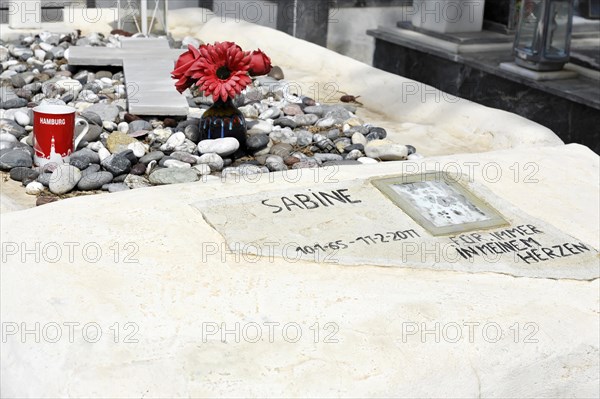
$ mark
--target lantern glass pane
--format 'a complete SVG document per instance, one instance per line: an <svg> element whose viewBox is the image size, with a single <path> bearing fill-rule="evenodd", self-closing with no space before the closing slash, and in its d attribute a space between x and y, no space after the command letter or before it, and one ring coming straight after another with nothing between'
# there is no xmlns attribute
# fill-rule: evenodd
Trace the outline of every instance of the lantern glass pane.
<svg viewBox="0 0 600 399"><path fill-rule="evenodd" d="M568 38L569 34L568 30L569 24L569 1L553 1L550 5L549 19L548 34L545 46L545 54L548 58L561 57L565 57L567 54Z"/></svg>
<svg viewBox="0 0 600 399"><path fill-rule="evenodd" d="M533 54L537 54L541 48L541 42L543 39L543 28L544 0L524 0L521 16L518 41L517 46L518 47Z"/></svg>
<svg viewBox="0 0 600 399"><path fill-rule="evenodd" d="M140 33L147 36L152 35L161 36L167 34L167 24L166 22L168 5L166 0L119 0L118 4L119 12L119 28L134 33Z"/></svg>

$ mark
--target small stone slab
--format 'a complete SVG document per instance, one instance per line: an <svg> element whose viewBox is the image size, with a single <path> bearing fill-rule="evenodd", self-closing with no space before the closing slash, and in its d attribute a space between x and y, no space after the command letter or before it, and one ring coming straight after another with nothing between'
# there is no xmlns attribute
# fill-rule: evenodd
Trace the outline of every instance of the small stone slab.
<svg viewBox="0 0 600 399"><path fill-rule="evenodd" d="M123 59L137 59L146 61L160 59L168 59L174 61L186 50L182 49L164 49L148 48L144 47L140 48L123 48L119 49L115 48L95 47L72 46L69 50L68 55L68 59L69 65L78 66L123 66Z"/></svg>
<svg viewBox="0 0 600 399"><path fill-rule="evenodd" d="M301 260L348 265L370 265L439 270L450 270L475 273L492 272L522 277L559 278L589 280L599 277L597 265L598 253L594 248L544 222L524 213L479 184L461 180L459 184L480 201L460 200L461 194L445 196L433 193L431 202L426 204L427 196L414 196L420 204L413 207L434 224L444 227L446 219L460 226L446 235L431 229L425 223L376 186L381 179L324 184L278 192L266 192L249 196L203 200L192 204L210 225L224 237L231 251L246 256L282 258L288 261ZM465 212L445 219L444 212L458 211ZM497 219L493 224L486 221L493 218Z"/></svg>
<svg viewBox="0 0 600 399"><path fill-rule="evenodd" d="M513 62L506 62L504 63L500 63L500 68L502 69L530 79L538 81L545 81L558 80L571 79L575 78L579 75L576 71L564 69L559 71L553 71L547 72L530 70L522 67Z"/></svg>
<svg viewBox="0 0 600 399"><path fill-rule="evenodd" d="M131 38L122 37L120 40L121 44L121 48L126 49L136 49L145 48L150 49L157 53L157 50L170 49L169 43L166 39L162 38L147 38L129 37Z"/></svg>
<svg viewBox="0 0 600 399"><path fill-rule="evenodd" d="M169 48L168 41L164 39L142 38L124 38L121 42L123 48L71 47L68 59L71 65L106 66L106 65L123 66L127 92L128 110L131 114L140 115L183 116L189 114L189 106L185 97L176 91L174 82L170 76L177 58L187 50L183 49L174 50Z"/></svg>
<svg viewBox="0 0 600 399"><path fill-rule="evenodd" d="M171 72L174 66L174 61L166 59L160 59L152 62L152 68L148 68L148 62L144 60L126 58L123 63L123 69L127 85L129 112L136 115L187 115L189 108L186 98L175 89L175 83L171 77Z"/></svg>

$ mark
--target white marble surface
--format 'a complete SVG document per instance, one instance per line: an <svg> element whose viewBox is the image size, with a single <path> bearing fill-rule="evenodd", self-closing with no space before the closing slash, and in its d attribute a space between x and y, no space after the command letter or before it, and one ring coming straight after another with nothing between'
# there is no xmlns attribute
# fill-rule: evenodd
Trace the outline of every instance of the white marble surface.
<svg viewBox="0 0 600 399"><path fill-rule="evenodd" d="M2 397L154 397L247 396L540 397L595 397L599 388L598 279L583 282L569 279L520 278L498 273L480 274L367 266L348 267L334 264L226 257L209 253L225 244L221 235L209 228L199 212L188 204L204 199L253 194L275 189L308 189L316 183L312 174L292 183L275 174L262 176L261 180L195 183L68 200L2 216L1 223L4 262L0 269L2 328L41 325L39 344L33 335L9 334L1 345ZM599 157L580 145L563 146L463 155L459 161L464 168L472 164L475 181L528 214L599 249ZM334 178L344 181L369 175L397 173L406 163L383 164L341 168ZM58 260L51 252L21 259L21 253L8 255L7 241L33 248L57 241L64 251ZM536 163L535 182L512 176L510 167L525 160ZM426 169L456 165L456 156L427 159L413 166ZM98 343L87 343L81 334L85 323L97 323L103 332ZM499 180L481 177L482 167L496 162L504 173ZM63 335L57 343L48 342L56 337L51 323L60 323ZM78 323L71 343L64 323ZM98 262L92 263L96 243L104 251ZM77 244L71 261L65 243ZM301 329L302 337L293 344L297 331L288 325ZM218 327L234 331L223 338ZM95 339L94 324L85 338ZM123 343L130 333L137 343ZM273 339L269 340L269 321L274 328ZM253 343L257 330L264 338ZM81 252L88 243L87 259ZM114 330L121 332L115 344ZM313 337L318 322L319 338ZM281 329L288 323L285 338ZM459 331L462 339L453 344ZM266 231L273 226L256 226Z"/></svg>

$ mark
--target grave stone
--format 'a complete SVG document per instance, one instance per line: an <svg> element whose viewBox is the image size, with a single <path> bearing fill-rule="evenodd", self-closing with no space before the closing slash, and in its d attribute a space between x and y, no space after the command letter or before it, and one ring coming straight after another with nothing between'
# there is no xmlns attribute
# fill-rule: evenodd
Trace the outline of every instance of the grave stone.
<svg viewBox="0 0 600 399"><path fill-rule="evenodd" d="M466 177L437 172L428 173L321 184L308 188L269 192L248 196L195 202L193 206L202 212L203 218L224 237L230 250L260 256L348 265L372 265L470 272L497 272L521 277L564 278L586 280L598 277L597 263L598 251L548 224L523 212L474 182L469 182ZM268 231L255 229L257 225L274 227Z"/></svg>

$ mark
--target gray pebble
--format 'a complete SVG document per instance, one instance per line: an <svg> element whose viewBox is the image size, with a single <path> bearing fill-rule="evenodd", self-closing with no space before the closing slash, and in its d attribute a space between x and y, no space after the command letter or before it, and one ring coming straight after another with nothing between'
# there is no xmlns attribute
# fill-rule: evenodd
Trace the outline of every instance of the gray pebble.
<svg viewBox="0 0 600 399"><path fill-rule="evenodd" d="M65 194L69 192L74 188L75 188L82 177L81 171L75 167L67 164L62 164L57 167L52 173L52 175L50 179L49 188L52 193L59 195Z"/></svg>
<svg viewBox="0 0 600 399"><path fill-rule="evenodd" d="M336 154L322 153L318 153L313 155L313 158L322 163L324 162L333 161L339 161L343 160L343 156Z"/></svg>
<svg viewBox="0 0 600 399"><path fill-rule="evenodd" d="M184 130L185 137L189 140L197 144L200 140L201 137L200 132L199 126L195 124L192 124L185 127Z"/></svg>
<svg viewBox="0 0 600 399"><path fill-rule="evenodd" d="M53 173L41 173L36 180L37 181L41 183L45 186L47 187L49 186L52 174Z"/></svg>
<svg viewBox="0 0 600 399"><path fill-rule="evenodd" d="M284 127L288 127L293 129L297 127L298 123L294 120L291 118L283 117L281 118L275 119L273 122L274 125Z"/></svg>
<svg viewBox="0 0 600 399"><path fill-rule="evenodd" d="M374 127L369 130L369 132L366 136L367 140L369 141L385 139L387 137L387 133L385 129L378 127Z"/></svg>
<svg viewBox="0 0 600 399"><path fill-rule="evenodd" d="M285 159L288 155L289 156L293 149L292 145L283 143L278 143L280 144L275 144L270 150L270 154L277 155Z"/></svg>
<svg viewBox="0 0 600 399"><path fill-rule="evenodd" d="M130 174L134 175L138 175L140 176L145 174L147 167L147 165L142 163L138 163L133 166L130 171Z"/></svg>
<svg viewBox="0 0 600 399"><path fill-rule="evenodd" d="M3 133L8 133L12 135L18 139L20 139L27 134L26 129L13 120L9 119L0 119L0 128Z"/></svg>
<svg viewBox="0 0 600 399"><path fill-rule="evenodd" d="M147 165L148 164L152 161L154 160L158 161L162 159L165 155L163 152L159 151L154 151L147 154L141 158L140 157L139 162Z"/></svg>
<svg viewBox="0 0 600 399"><path fill-rule="evenodd" d="M129 172L131 168L131 163L129 159L124 156L120 154L113 154L101 162L102 167L103 167L108 171L114 175L118 175Z"/></svg>
<svg viewBox="0 0 600 399"><path fill-rule="evenodd" d="M99 172L101 170L101 166L98 164L90 164L86 169L82 171L82 176L85 177L85 176L90 174Z"/></svg>
<svg viewBox="0 0 600 399"><path fill-rule="evenodd" d="M277 155L269 155L266 160L265 165L269 170L273 172L278 171L282 171L287 170L287 166L286 166L282 157Z"/></svg>
<svg viewBox="0 0 600 399"><path fill-rule="evenodd" d="M117 192L126 191L130 190L130 187L126 184L122 182L120 183L112 183L107 185L106 188L108 192L112 193Z"/></svg>
<svg viewBox="0 0 600 399"><path fill-rule="evenodd" d="M195 182L199 180L200 176L198 172L192 169L165 168L163 169L157 169L150 175L149 180L152 184L156 185L175 184L182 183Z"/></svg>
<svg viewBox="0 0 600 399"><path fill-rule="evenodd" d="M325 114L326 110L327 109L322 106L318 106L314 105L316 106L308 106L303 109L305 110L303 110L305 114L313 114L319 116L317 117L321 117Z"/></svg>
<svg viewBox="0 0 600 399"><path fill-rule="evenodd" d="M19 108L27 106L28 102L25 98L13 98L6 101L0 104L0 107L6 109Z"/></svg>
<svg viewBox="0 0 600 399"><path fill-rule="evenodd" d="M318 168L319 166L319 162L314 159L308 158L310 159L301 160L300 162L296 163L292 166L292 169L297 169L314 168Z"/></svg>
<svg viewBox="0 0 600 399"><path fill-rule="evenodd" d="M90 123L94 124L98 126L103 126L103 122L101 117L97 114L92 112L87 111L83 111L85 112L81 113L81 117L85 119Z"/></svg>
<svg viewBox="0 0 600 399"><path fill-rule="evenodd" d="M100 172L95 172L84 175L78 183L77 188L82 191L99 190L105 185L109 183L113 180L113 175L109 172L102 171Z"/></svg>
<svg viewBox="0 0 600 399"><path fill-rule="evenodd" d="M344 152L350 153L351 152L355 150L357 150L363 152L364 152L364 145L360 144L355 144L348 146L344 147Z"/></svg>
<svg viewBox="0 0 600 399"><path fill-rule="evenodd" d="M250 151L250 152L254 152L259 151L267 147L268 144L270 139L268 135L264 134L257 134L249 137L248 136L247 142L247 146Z"/></svg>
<svg viewBox="0 0 600 399"><path fill-rule="evenodd" d="M356 160L341 160L339 161L329 161L322 164L322 167L343 166L356 165L361 165L361 163Z"/></svg>
<svg viewBox="0 0 600 399"><path fill-rule="evenodd" d="M148 131L152 130L152 126L148 121L141 119L139 120L135 120L129 123L129 131L131 132L135 132L141 130L148 130Z"/></svg>
<svg viewBox="0 0 600 399"><path fill-rule="evenodd" d="M306 130L301 130L294 132L296 133L297 141L297 145L304 147L312 143L313 139L313 134L310 132Z"/></svg>
<svg viewBox="0 0 600 399"><path fill-rule="evenodd" d="M180 151L177 151L170 154L170 157L174 158L176 160L187 163L191 165L195 165L199 158L189 153Z"/></svg>
<svg viewBox="0 0 600 399"><path fill-rule="evenodd" d="M27 179L30 180L35 180L39 176L39 172L30 168L24 167L17 167L10 170L10 178L15 181L22 182Z"/></svg>
<svg viewBox="0 0 600 399"><path fill-rule="evenodd" d="M197 164L204 164L208 165L213 172L217 172L222 170L225 165L225 161L217 154L211 153L209 154L205 154L200 157Z"/></svg>
<svg viewBox="0 0 600 399"><path fill-rule="evenodd" d="M132 165L138 163L138 159L135 155L133 151L134 150L128 149L118 153L118 155L120 155L128 159Z"/></svg>
<svg viewBox="0 0 600 399"><path fill-rule="evenodd" d="M119 175L114 177L112 180L113 183L120 183L124 182L124 181L128 174L126 173Z"/></svg>
<svg viewBox="0 0 600 399"><path fill-rule="evenodd" d="M23 167L30 168L32 165L32 157L30 153L17 148L12 149L0 150L0 170L4 170L6 171L16 167Z"/></svg>

